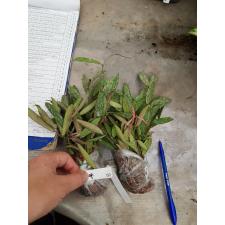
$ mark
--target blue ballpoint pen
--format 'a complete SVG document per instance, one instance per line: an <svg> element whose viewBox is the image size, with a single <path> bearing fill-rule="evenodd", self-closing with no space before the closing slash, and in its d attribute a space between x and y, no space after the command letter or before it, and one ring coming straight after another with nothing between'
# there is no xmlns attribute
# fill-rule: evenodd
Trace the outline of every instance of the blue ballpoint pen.
<svg viewBox="0 0 225 225"><path fill-rule="evenodd" d="M159 150L162 166L163 171L164 179L166 190L168 201L168 203L170 215L171 220L173 225L176 225L177 223L177 218L175 205L172 197L172 193L171 191L169 179L166 163L163 147L161 141L159 141Z"/></svg>

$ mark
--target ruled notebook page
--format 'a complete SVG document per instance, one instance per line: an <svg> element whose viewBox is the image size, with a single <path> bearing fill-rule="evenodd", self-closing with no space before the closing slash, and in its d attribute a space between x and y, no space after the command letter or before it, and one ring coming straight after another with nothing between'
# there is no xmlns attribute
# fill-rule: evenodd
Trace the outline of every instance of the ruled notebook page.
<svg viewBox="0 0 225 225"><path fill-rule="evenodd" d="M28 101L29 106L36 111L34 105L38 104L45 108L44 103L52 97L59 100L65 91L67 80L69 67L75 34L79 15L79 11L62 11L29 6L28 13L29 22L28 29L28 77L29 91ZM30 119L28 119L28 136L47 137L54 137L55 133L49 131L36 124Z"/></svg>

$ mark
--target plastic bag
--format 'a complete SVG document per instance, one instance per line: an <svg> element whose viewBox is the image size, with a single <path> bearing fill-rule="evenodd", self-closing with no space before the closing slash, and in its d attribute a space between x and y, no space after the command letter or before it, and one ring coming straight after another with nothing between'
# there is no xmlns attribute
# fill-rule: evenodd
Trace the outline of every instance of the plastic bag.
<svg viewBox="0 0 225 225"><path fill-rule="evenodd" d="M153 181L150 176L149 164L139 156L133 152L132 152L128 150L117 150L114 155L115 159L117 165L119 178L124 187L129 191L133 193L143 193L148 192L152 190L154 186Z"/></svg>
<svg viewBox="0 0 225 225"><path fill-rule="evenodd" d="M101 194L106 190L107 186L109 183L110 182L109 179L102 179L100 180L88 180L80 189L80 191L83 195L88 196L96 196ZM90 154L90 156L95 163L98 169L105 166L105 164L103 157L102 156L101 158L98 151L94 151L94 152ZM82 163L84 164L80 167L83 169L84 169L88 170L91 169L86 163Z"/></svg>

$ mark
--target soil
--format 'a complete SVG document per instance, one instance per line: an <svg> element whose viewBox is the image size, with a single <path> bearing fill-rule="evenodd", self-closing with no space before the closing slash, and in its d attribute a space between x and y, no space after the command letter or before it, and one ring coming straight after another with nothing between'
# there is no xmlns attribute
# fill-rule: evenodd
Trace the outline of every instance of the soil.
<svg viewBox="0 0 225 225"><path fill-rule="evenodd" d="M101 194L105 191L107 186L106 187L105 182L101 181L94 181L94 183L89 185L83 186L80 188L81 195L82 194L86 196L96 196Z"/></svg>
<svg viewBox="0 0 225 225"><path fill-rule="evenodd" d="M120 149L115 155L115 160L117 164L118 167L120 180L124 187L129 191L133 193L144 193L148 192L152 190L154 186L152 179L149 178L148 171L147 173L148 168L145 161L143 159L131 156L126 156L122 154Z"/></svg>

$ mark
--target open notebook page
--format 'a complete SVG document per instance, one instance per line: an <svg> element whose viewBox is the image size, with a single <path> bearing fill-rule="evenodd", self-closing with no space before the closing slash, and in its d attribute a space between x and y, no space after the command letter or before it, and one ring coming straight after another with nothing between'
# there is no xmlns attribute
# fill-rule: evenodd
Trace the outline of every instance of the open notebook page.
<svg viewBox="0 0 225 225"><path fill-rule="evenodd" d="M29 0L29 7L28 11L29 15L28 38L29 36L28 44L29 42L28 51L28 70L29 98L29 107L35 109L33 105L38 104L45 108L44 102L52 97L58 100L64 94L67 82L68 73L75 35L75 33L79 16L79 10L64 10L48 9L40 7L32 6ZM54 137L55 134L46 130L29 119L28 124L28 135L38 137Z"/></svg>

